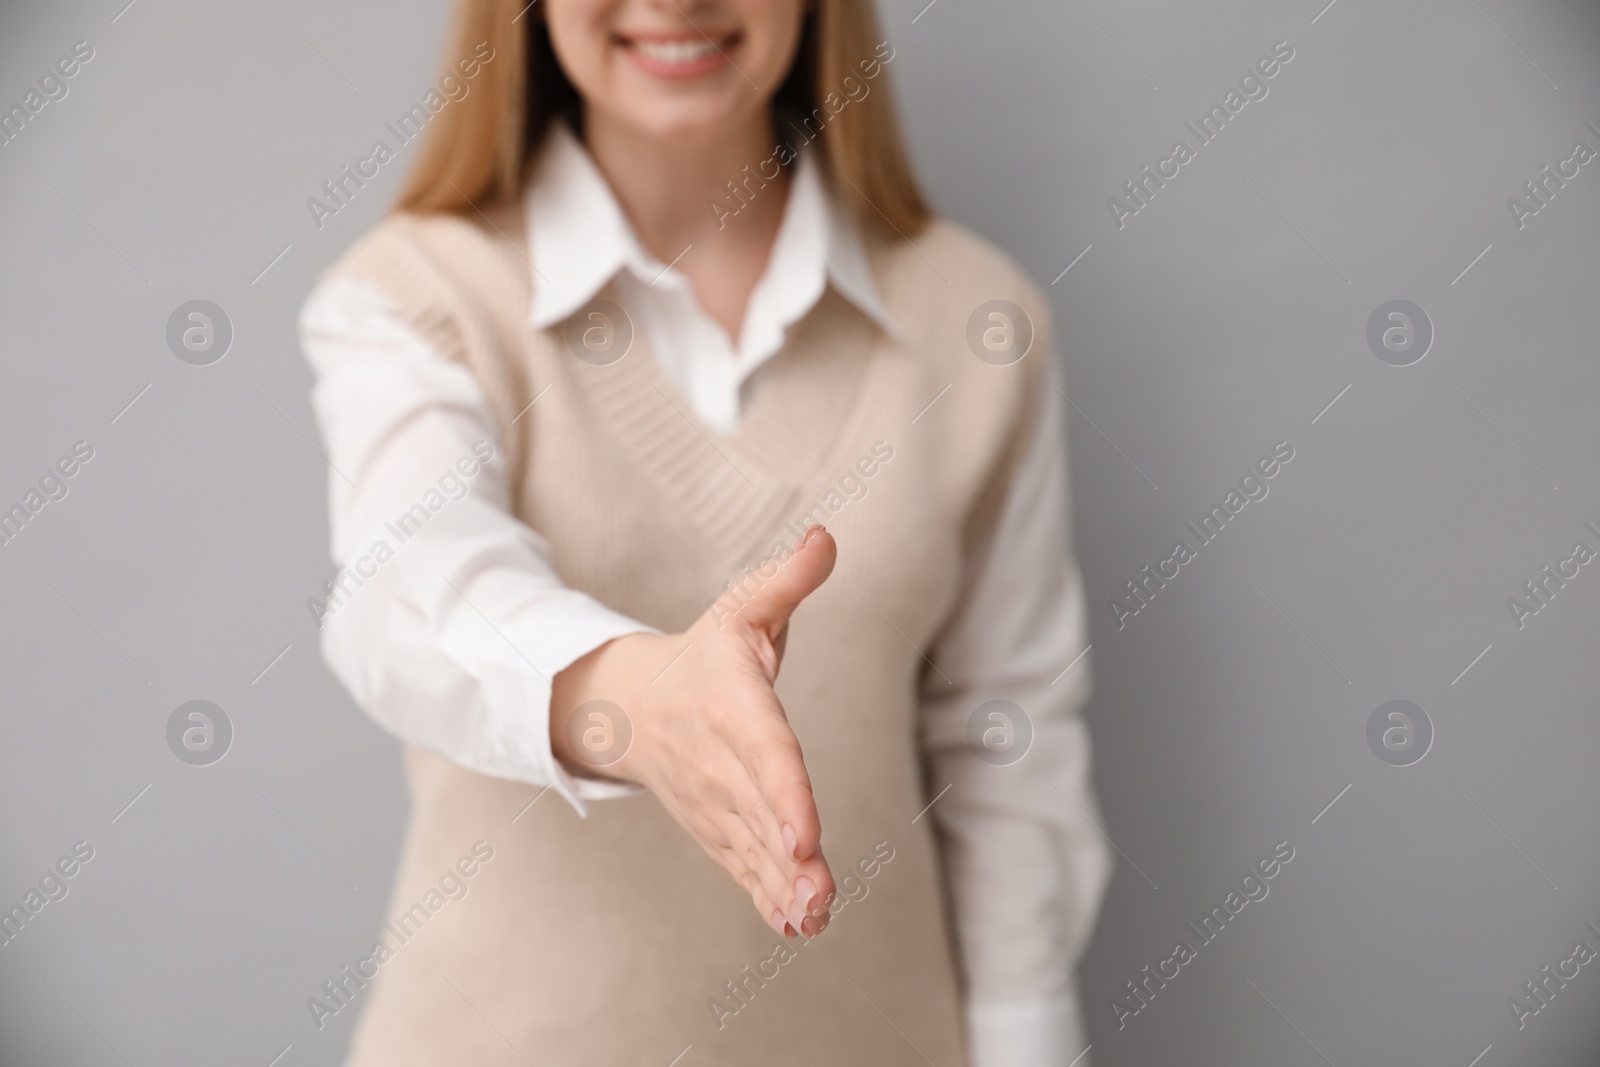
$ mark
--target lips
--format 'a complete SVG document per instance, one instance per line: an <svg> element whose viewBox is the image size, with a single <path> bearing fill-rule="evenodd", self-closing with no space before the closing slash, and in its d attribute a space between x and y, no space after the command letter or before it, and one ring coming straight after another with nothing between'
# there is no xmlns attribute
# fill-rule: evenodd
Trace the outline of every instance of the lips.
<svg viewBox="0 0 1600 1067"><path fill-rule="evenodd" d="M690 34L618 35L617 41L639 68L652 75L670 78L699 77L716 71L729 64L727 54L741 41L738 32L695 32Z"/></svg>

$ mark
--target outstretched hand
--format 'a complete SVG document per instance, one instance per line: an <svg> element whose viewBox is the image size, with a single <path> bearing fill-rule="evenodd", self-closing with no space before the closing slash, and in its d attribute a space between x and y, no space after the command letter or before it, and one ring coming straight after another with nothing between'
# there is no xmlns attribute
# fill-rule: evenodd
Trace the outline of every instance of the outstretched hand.
<svg viewBox="0 0 1600 1067"><path fill-rule="evenodd" d="M770 577L753 571L754 593L737 604L719 600L682 634L637 634L616 638L565 668L553 681L550 734L556 756L571 766L649 787L679 824L748 892L760 916L782 936L815 935L826 927L836 886L820 848L820 822L801 748L774 690L791 613L832 571L838 549L831 535L818 525L807 530L800 542ZM588 701L607 700L624 711L632 736L624 754L601 765L568 735L576 713L581 731Z"/></svg>

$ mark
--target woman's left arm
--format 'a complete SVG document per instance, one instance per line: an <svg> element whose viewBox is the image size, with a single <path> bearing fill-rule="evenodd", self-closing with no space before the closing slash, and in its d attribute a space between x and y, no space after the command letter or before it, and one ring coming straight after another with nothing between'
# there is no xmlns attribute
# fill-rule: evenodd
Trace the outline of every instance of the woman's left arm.
<svg viewBox="0 0 1600 1067"><path fill-rule="evenodd" d="M941 836L960 949L973 1067L1067 1067L1087 1046L1073 969L1089 938L1111 866L1090 784L1090 741L1079 712L1089 693L1088 639L1081 579L1072 554L1063 411L1052 364L1030 440L1012 478L1000 516L954 619L932 654L943 677L930 684L923 697L924 740L932 793L950 787L931 809ZM983 728L1011 729L1014 743L1031 731L1031 744L1014 763L1002 748L981 760L969 745L969 720L981 704L1004 699L1022 709L1026 719L1007 723L983 713Z"/></svg>

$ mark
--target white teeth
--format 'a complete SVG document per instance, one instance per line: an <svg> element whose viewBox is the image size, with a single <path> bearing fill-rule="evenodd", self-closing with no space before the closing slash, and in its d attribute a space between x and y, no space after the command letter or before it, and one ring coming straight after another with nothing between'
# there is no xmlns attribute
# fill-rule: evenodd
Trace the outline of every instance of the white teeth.
<svg viewBox="0 0 1600 1067"><path fill-rule="evenodd" d="M661 62L677 64L688 64L705 58L717 49L712 42L703 39L698 41L683 40L679 41L637 41L634 46L642 55Z"/></svg>

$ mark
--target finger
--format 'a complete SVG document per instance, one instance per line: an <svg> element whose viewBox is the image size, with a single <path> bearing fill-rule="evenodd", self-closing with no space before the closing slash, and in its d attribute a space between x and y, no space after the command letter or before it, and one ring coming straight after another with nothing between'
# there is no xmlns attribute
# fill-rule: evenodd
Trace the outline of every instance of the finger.
<svg viewBox="0 0 1600 1067"><path fill-rule="evenodd" d="M774 886L751 868L747 860L752 854L750 843L724 850L717 859L748 892L759 913L766 917L769 926L786 937L794 937L798 931L808 938L818 936L831 922L830 907L836 896L833 879L824 859L820 855L807 862L807 870L798 877L792 886L780 881ZM787 903L783 909L772 904L774 892Z"/></svg>
<svg viewBox="0 0 1600 1067"><path fill-rule="evenodd" d="M794 881L800 871L800 863L787 853L779 823L757 785L731 746L717 745L714 752L707 753L706 773L718 784L697 800L701 809L718 812L716 836L738 855L743 867L754 873L771 899L787 908L793 895Z"/></svg>
<svg viewBox="0 0 1600 1067"><path fill-rule="evenodd" d="M729 840L715 825L697 826L683 817L681 810L674 807L678 821L701 846L703 850L729 874L750 896L757 913L778 935L788 938L796 937L796 929L789 924L785 911L775 903L775 899L788 900L787 882L781 877L764 877L748 862L752 858L762 859L770 869L771 862L764 849L756 842L752 851L748 844Z"/></svg>
<svg viewBox="0 0 1600 1067"><path fill-rule="evenodd" d="M759 839L772 863L785 881L790 885L799 872L800 862L794 853L798 840L792 829L787 830L763 794L760 786L750 774L737 755L730 748L727 758L731 765L730 777L737 781L734 791L737 813L750 833Z"/></svg>
<svg viewBox="0 0 1600 1067"><path fill-rule="evenodd" d="M734 791L721 783L738 782L746 805L760 804L753 785L733 752L722 748L720 758L710 757L717 765L708 781L720 783L699 795L685 794L662 783L655 791L674 818L729 875L750 894L758 913L780 936L793 937L798 927L789 928L784 908L777 903L789 904L792 896L792 879L778 869L773 855L733 803Z"/></svg>
<svg viewBox="0 0 1600 1067"><path fill-rule="evenodd" d="M782 909L776 905L759 880L747 870L735 876L735 880L748 892L757 913L778 935L788 939L797 936L797 932L787 919ZM722 858L725 866L734 860L734 854L730 853Z"/></svg>
<svg viewBox="0 0 1600 1067"><path fill-rule="evenodd" d="M795 882L795 894L785 914L788 921L807 937L814 937L829 925L831 915L830 908L836 896L836 886L827 862L820 852L804 862Z"/></svg>
<svg viewBox="0 0 1600 1067"><path fill-rule="evenodd" d="M761 583L754 593L739 609L737 616L748 625L764 631L770 641L776 642L794 609L830 575L836 561L837 546L832 536L820 525L808 529L787 559L777 564L775 572L771 576L756 571Z"/></svg>
<svg viewBox="0 0 1600 1067"><path fill-rule="evenodd" d="M755 898L758 887L763 900L771 902L772 906L768 907L757 901L764 917L770 917L775 908L787 920L786 906L791 903L794 878L777 866L767 848L738 812L730 811L725 814L726 823L724 831L729 841L729 850L743 870L749 874L751 880L746 886Z"/></svg>
<svg viewBox="0 0 1600 1067"><path fill-rule="evenodd" d="M750 699L759 706L728 723L728 742L776 822L782 853L797 863L814 856L820 847L821 828L810 779L805 767L802 749L774 693L769 690Z"/></svg>
<svg viewBox="0 0 1600 1067"><path fill-rule="evenodd" d="M675 799L665 787L658 785L653 790L675 820L702 848L709 856L722 865L739 881L743 867L728 862L728 842L721 828L699 816L700 806L690 804L681 796Z"/></svg>
<svg viewBox="0 0 1600 1067"><path fill-rule="evenodd" d="M792 872L789 891L783 899L786 918L798 931L812 937L828 924L826 909L835 891L834 881L820 847L820 819L799 742L785 720L770 714L747 717L742 730L730 741L776 824L786 857L795 865L783 863L783 870ZM773 712L779 711L772 696Z"/></svg>

